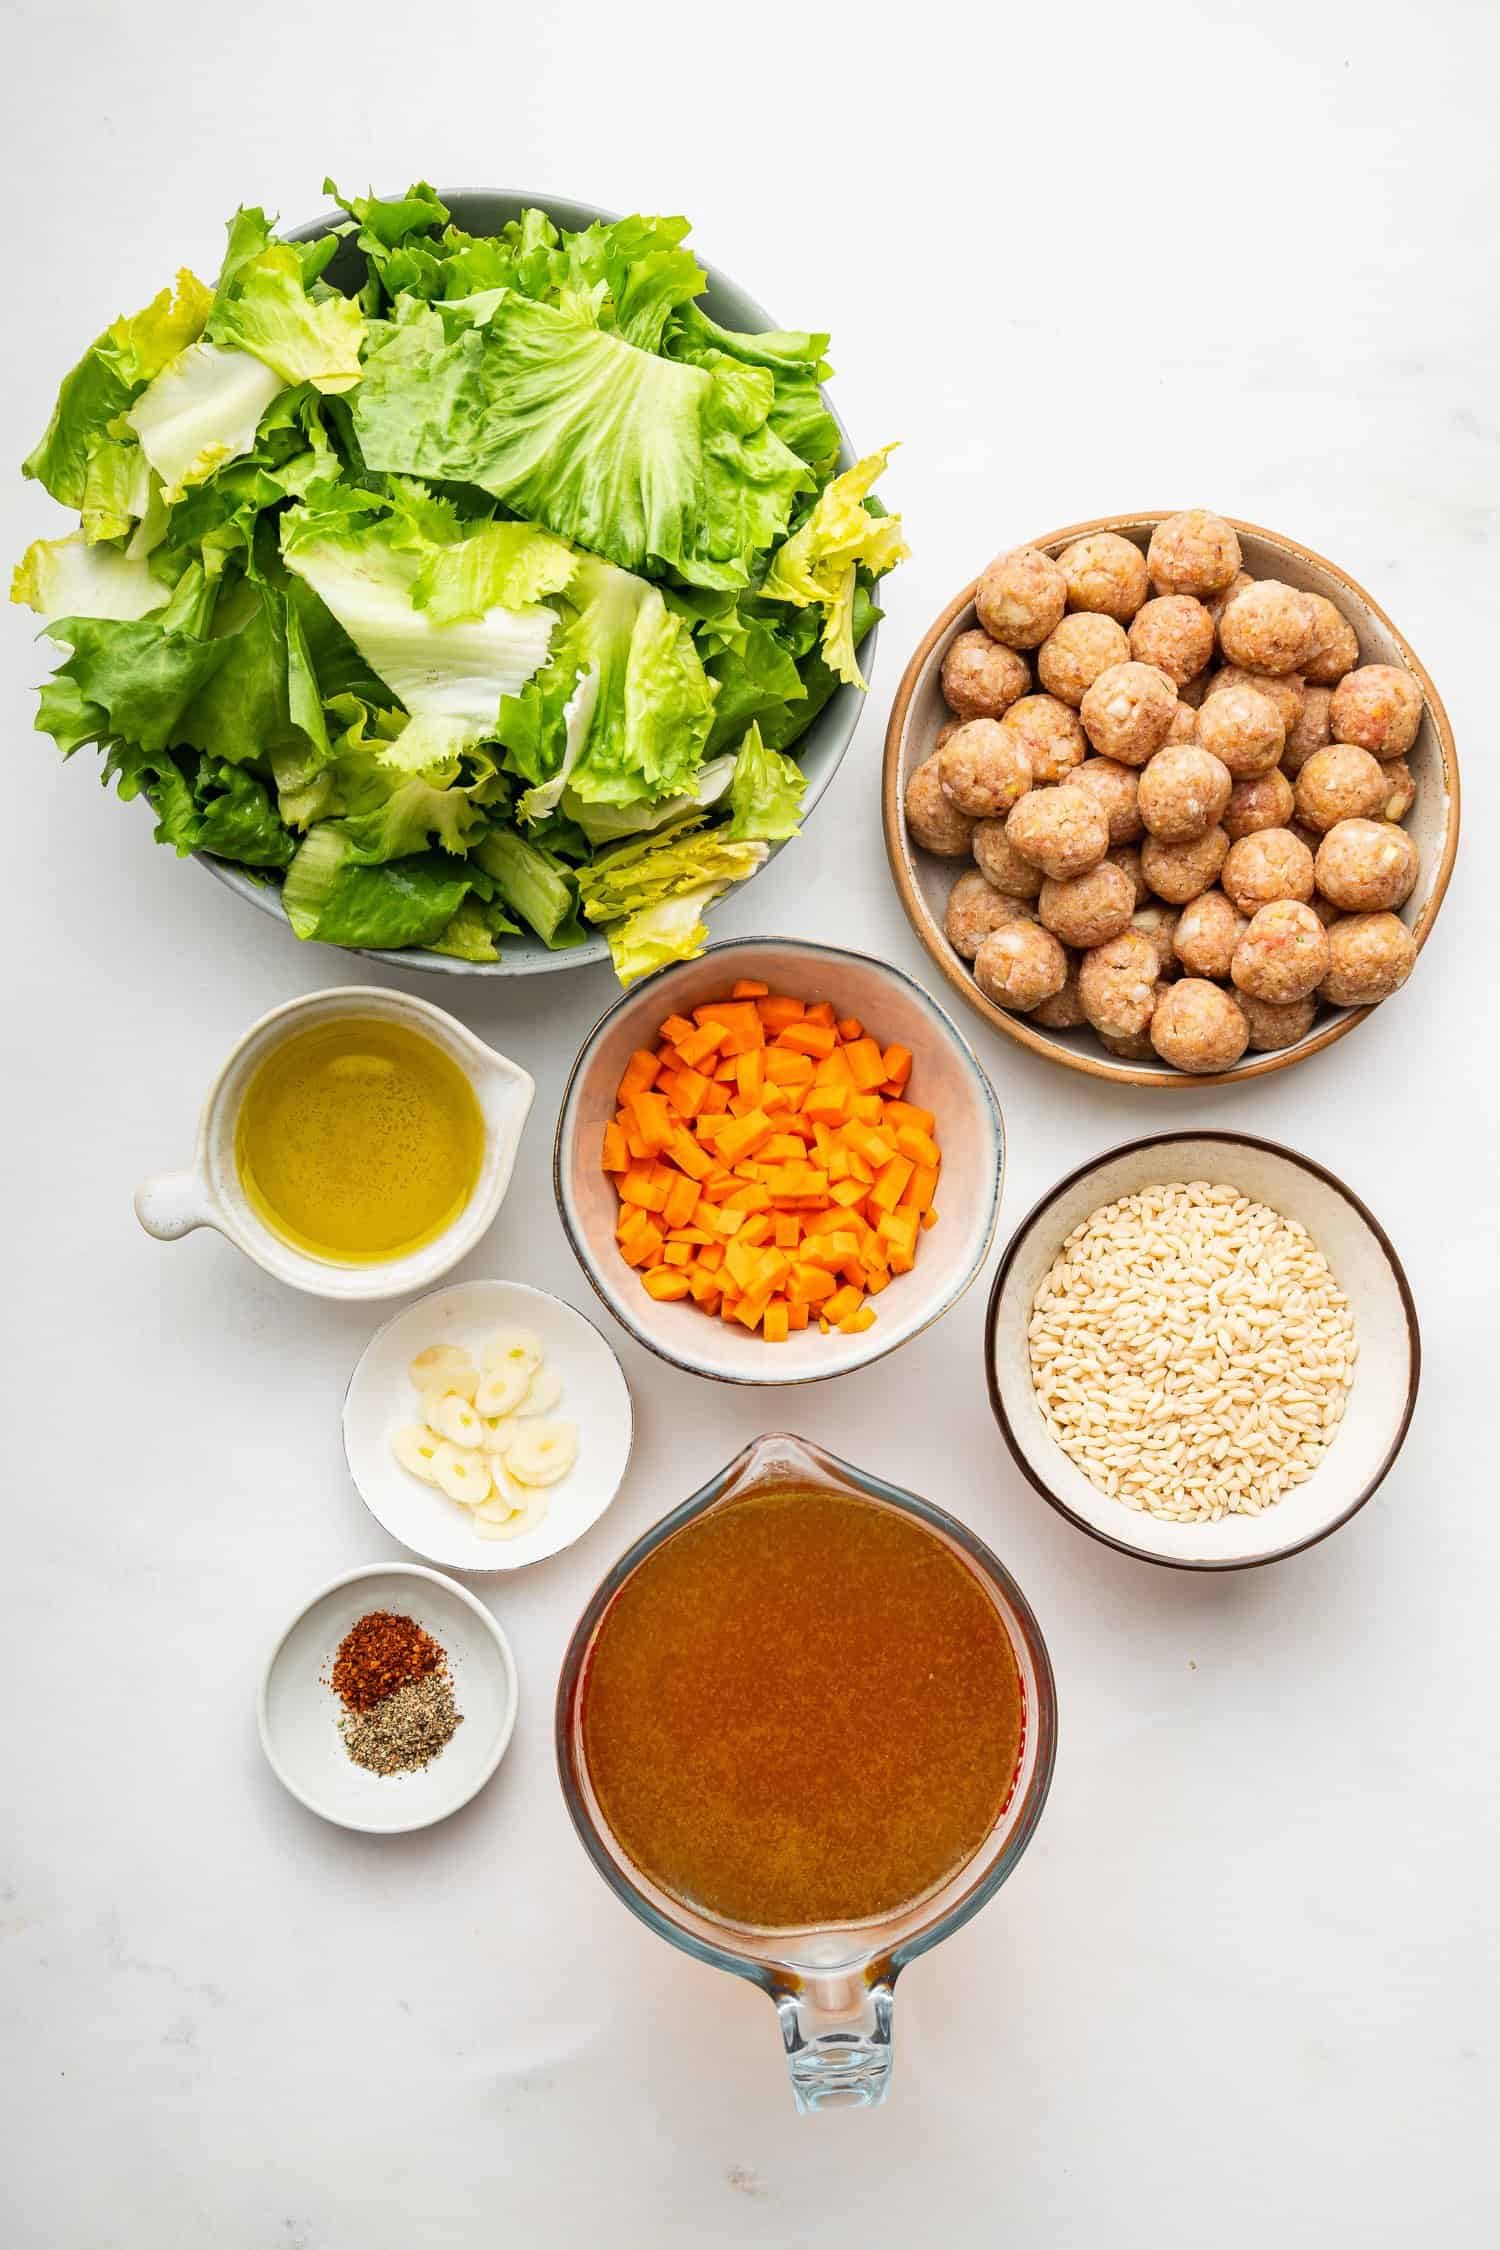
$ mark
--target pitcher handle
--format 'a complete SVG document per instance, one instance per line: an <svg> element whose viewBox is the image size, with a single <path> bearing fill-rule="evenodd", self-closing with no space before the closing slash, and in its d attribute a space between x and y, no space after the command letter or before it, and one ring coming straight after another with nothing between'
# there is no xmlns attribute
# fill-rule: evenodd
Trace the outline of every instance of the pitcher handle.
<svg viewBox="0 0 1500 2250"><path fill-rule="evenodd" d="M874 2107L886 2098L893 2062L892 2035L893 1995L889 1983L868 1985L842 1980L781 1995L777 2004L797 2112L808 2115L825 2108Z"/></svg>
<svg viewBox="0 0 1500 2250"><path fill-rule="evenodd" d="M142 1182L135 1191L134 1208L141 1227L158 1240L173 1241L198 1228L219 1225L216 1207L203 1179L192 1169L155 1175Z"/></svg>

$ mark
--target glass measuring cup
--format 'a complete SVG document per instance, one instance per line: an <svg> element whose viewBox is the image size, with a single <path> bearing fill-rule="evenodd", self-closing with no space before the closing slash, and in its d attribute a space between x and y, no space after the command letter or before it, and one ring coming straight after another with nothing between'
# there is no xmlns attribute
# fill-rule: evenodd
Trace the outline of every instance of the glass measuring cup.
<svg viewBox="0 0 1500 2250"><path fill-rule="evenodd" d="M776 2005L798 2111L879 2103L888 2090L892 2059L892 1993L899 1972L979 1911L1010 1874L1036 1827L1049 1786L1055 1757L1056 1703L1052 1668L1036 1619L1008 1571L971 1531L931 1503L852 1467L798 1437L779 1432L758 1439L706 1485L642 1536L607 1574L584 1611L564 1657L556 1707L556 1748L565 1801L584 1848L614 1893L655 1932L693 1957L757 1983ZM764 1932L729 1927L663 1891L628 1858L603 1816L588 1773L581 1710L591 1651L608 1608L648 1555L690 1521L745 1495L779 1488L830 1492L870 1501L909 1515L937 1534L970 1571L998 1613L1011 1643L1021 1682L1024 1722L1020 1764L1007 1802L978 1852L937 1890L885 1917L848 1927Z"/></svg>

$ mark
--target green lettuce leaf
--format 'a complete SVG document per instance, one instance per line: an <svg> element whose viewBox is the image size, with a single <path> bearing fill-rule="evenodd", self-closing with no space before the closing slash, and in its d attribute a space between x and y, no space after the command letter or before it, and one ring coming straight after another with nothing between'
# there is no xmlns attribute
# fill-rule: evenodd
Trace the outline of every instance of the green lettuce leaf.
<svg viewBox="0 0 1500 2250"><path fill-rule="evenodd" d="M698 813L660 832L601 851L590 866L580 869L577 878L583 913L592 923L627 925L608 932L617 969L625 982L670 959L694 957L706 940L702 909L735 881L743 880L765 861L769 847L763 842L731 840L724 827L708 828ZM637 918L648 914L655 918L643 925Z"/></svg>
<svg viewBox="0 0 1500 2250"><path fill-rule="evenodd" d="M725 884L709 882L679 892L613 925L606 933L619 982L625 987L676 961L697 958L707 943L706 909L723 891Z"/></svg>
<svg viewBox="0 0 1500 2250"><path fill-rule="evenodd" d="M907 556L899 518L874 515L862 504L895 448L886 447L825 484L804 524L775 552L762 591L766 598L800 606L817 605L823 612L822 651L826 664L839 679L864 687L855 654L855 597L859 567L877 577Z"/></svg>
<svg viewBox="0 0 1500 2250"><path fill-rule="evenodd" d="M146 387L125 415L150 465L162 481L164 497L169 505L228 461L252 450L260 418L284 386L282 378L251 354L200 339L175 357Z"/></svg>
<svg viewBox="0 0 1500 2250"><path fill-rule="evenodd" d="M350 947L378 949L433 945L441 938L474 885L461 865L432 852L373 866L360 863L350 839L329 823L311 827L288 868L282 891L283 905L296 936Z"/></svg>
<svg viewBox="0 0 1500 2250"><path fill-rule="evenodd" d="M579 828L587 846L598 846L630 836L655 831L687 814L705 810L723 797L733 779L736 758L726 754L704 762L690 790L653 804L638 802L622 805L587 803L565 790L561 801L563 814Z"/></svg>
<svg viewBox="0 0 1500 2250"><path fill-rule="evenodd" d="M156 841L171 844L181 857L199 849L244 865L275 868L288 864L296 845L284 828L264 784L246 770L213 758L163 751L150 754L133 745L115 743L106 760L103 779L115 781L122 800L146 794L158 816Z"/></svg>
<svg viewBox="0 0 1500 2250"><path fill-rule="evenodd" d="M518 694L546 659L557 615L543 604L491 605L481 615L441 623L417 605L416 594L431 552L404 516L385 515L372 522L351 505L345 530L322 502L330 497L320 485L315 500L289 511L280 522L285 567L309 585L356 645L374 673L424 727L427 754L452 753L496 730L503 696ZM351 499L379 507L373 496L353 494Z"/></svg>
<svg viewBox="0 0 1500 2250"><path fill-rule="evenodd" d="M789 332L741 333L722 328L695 304L686 304L674 316L662 348L671 356L711 369L731 360L768 371L775 387L768 423L785 444L813 468L820 481L836 468L841 443L838 425L822 398L821 385L834 372L824 357L829 341L828 335Z"/></svg>
<svg viewBox="0 0 1500 2250"><path fill-rule="evenodd" d="M709 370L657 357L571 313L503 291L485 320L448 337L441 314L422 306L374 337L353 403L354 424L365 461L374 470L479 485L516 511L628 569L671 567L695 585L747 584L754 559L782 534L807 476L803 463L766 424L775 388L766 371L738 365Z"/></svg>
<svg viewBox="0 0 1500 2250"><path fill-rule="evenodd" d="M178 274L175 287L163 290L142 312L117 320L94 344L64 380L45 434L23 464L23 474L41 482L63 505L84 509L91 458L108 439L109 428L156 375L203 331L213 294L185 268Z"/></svg>
<svg viewBox="0 0 1500 2250"><path fill-rule="evenodd" d="M153 575L144 559L132 558L110 546L87 543L81 532L57 540L32 542L13 574L11 598L50 619L77 616L122 620L140 619L167 604L171 590Z"/></svg>
<svg viewBox="0 0 1500 2250"><path fill-rule="evenodd" d="M230 642L203 638L193 631L168 628L174 600L162 616L133 621L71 616L56 621L46 628L50 636L73 651L53 677L68 682L79 703L97 716L97 725L81 740L117 736L148 752L164 750L175 741L182 714L227 658ZM44 726L49 708L45 701L37 725ZM59 748L77 748L58 736Z"/></svg>
<svg viewBox="0 0 1500 2250"><path fill-rule="evenodd" d="M575 879L549 852L513 832L496 829L476 846L473 856L485 872L493 878L501 899L536 932L550 948L558 949L583 942L584 933L577 919L577 888Z"/></svg>
<svg viewBox="0 0 1500 2250"><path fill-rule="evenodd" d="M433 946L434 951L474 962L491 962L501 957L497 937L506 934L519 934L519 927L495 901L485 902L472 893L463 902Z"/></svg>
<svg viewBox="0 0 1500 2250"><path fill-rule="evenodd" d="M729 795L730 811L729 836L737 840L786 841L798 833L805 778L793 760L765 746L758 725L749 726L735 761Z"/></svg>
<svg viewBox="0 0 1500 2250"><path fill-rule="evenodd" d="M305 285L302 264L294 245L275 244L238 263L227 285L222 284L206 329L211 341L250 352L286 384L310 383L323 394L350 390L360 378L360 351L367 327L358 303L335 292L313 297Z"/></svg>

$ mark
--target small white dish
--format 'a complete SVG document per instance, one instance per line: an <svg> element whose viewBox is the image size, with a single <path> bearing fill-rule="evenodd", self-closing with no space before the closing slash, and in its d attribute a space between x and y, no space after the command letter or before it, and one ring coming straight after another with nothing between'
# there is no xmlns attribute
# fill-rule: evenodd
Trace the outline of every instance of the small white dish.
<svg viewBox="0 0 1500 2250"><path fill-rule="evenodd" d="M293 1000L264 1015L242 1036L211 1085L200 1116L194 1162L184 1171L154 1175L136 1189L135 1211L142 1228L159 1240L172 1241L200 1227L213 1227L267 1272L303 1292L347 1302L391 1297L436 1281L476 1245L494 1221L504 1200L536 1088L528 1073L481 1042L449 1013L397 991L348 985ZM435 1240L406 1255L384 1261L343 1265L302 1253L264 1223L245 1194L235 1159L235 1130L240 1104L259 1065L285 1038L317 1024L350 1015L401 1022L427 1037L464 1071L479 1103L485 1126L485 1154L471 1198L449 1227Z"/></svg>
<svg viewBox="0 0 1500 2250"><path fill-rule="evenodd" d="M612 1005L583 1043L560 1107L554 1154L554 1184L565 1232L587 1278L610 1312L645 1346L678 1368L734 1384L783 1386L827 1379L874 1362L928 1328L959 1300L983 1266L995 1236L1005 1164L1004 1130L997 1098L973 1050L947 1013L904 971L865 955L786 937L724 941L633 986ZM618 1085L633 1050L652 1047L664 1018L726 995L736 979L760 979L775 993L833 1001L840 1014L858 1017L884 1042L905 1044L914 1056L909 1098L935 1113L943 1160L938 1190L939 1224L922 1235L914 1266L874 1300L875 1323L861 1333L823 1335L815 1322L778 1345L683 1301L657 1301L620 1254L615 1231L619 1206L612 1178L602 1170L603 1131L616 1112Z"/></svg>
<svg viewBox="0 0 1500 2250"><path fill-rule="evenodd" d="M623 1482L634 1439L630 1391L614 1352L594 1324L563 1300L521 1283L479 1279L430 1293L398 1312L371 1338L351 1377L342 1411L344 1445L351 1476L370 1513L393 1538L432 1561L474 1573L516 1570L569 1547L605 1512ZM480 1538L465 1508L402 1467L391 1450L395 1432L421 1419L420 1401L407 1372L417 1353L432 1345L455 1344L478 1358L489 1337L500 1328L521 1328L536 1334L548 1368L561 1378L562 1394L553 1416L577 1427L579 1456L567 1475L545 1492L549 1504L539 1525L512 1540Z"/></svg>
<svg viewBox="0 0 1500 2250"><path fill-rule="evenodd" d="M511 1739L518 1702L517 1670L504 1632L482 1603L456 1582L421 1566L398 1563L367 1566L333 1580L303 1608L282 1635L267 1664L259 1694L258 1721L263 1750L279 1781L308 1809L335 1824L369 1833L395 1834L430 1826L468 1802L493 1775ZM351 1761L338 1730L343 1705L329 1683L333 1660L345 1635L362 1616L382 1608L410 1617L446 1651L462 1725L428 1766L412 1773L378 1776Z"/></svg>
<svg viewBox="0 0 1500 2250"><path fill-rule="evenodd" d="M1118 1147L1066 1177L1038 1203L1013 1236L995 1278L986 1323L986 1368L993 1411L1018 1466L1041 1496L1077 1527L1117 1550L1160 1564L1198 1570L1241 1569L1282 1558L1317 1543L1349 1520L1375 1492L1398 1456L1414 1409L1420 1370L1420 1340L1414 1301L1397 1253L1373 1213L1334 1174L1298 1152L1245 1136L1210 1130L1159 1135ZM1343 1422L1312 1474L1260 1514L1229 1514L1214 1522L1178 1523L1131 1510L1098 1489L1056 1443L1037 1403L1031 1380L1027 1331L1036 1290L1070 1232L1101 1206L1155 1185L1200 1179L1227 1184L1305 1226L1353 1308L1357 1357Z"/></svg>

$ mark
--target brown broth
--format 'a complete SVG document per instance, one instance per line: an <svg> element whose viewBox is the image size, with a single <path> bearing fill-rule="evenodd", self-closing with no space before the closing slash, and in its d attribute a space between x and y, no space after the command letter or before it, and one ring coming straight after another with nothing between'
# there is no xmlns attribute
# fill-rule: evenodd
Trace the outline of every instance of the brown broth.
<svg viewBox="0 0 1500 2250"><path fill-rule="evenodd" d="M688 1524L644 1560L608 1608L590 1653L580 1705L584 1759L603 1818L632 1862L665 1893L726 1923L764 1931L843 1925L883 1917L937 1889L977 1853L1011 1796L1024 1734L1021 1680L1007 1629L978 1579L938 1535L911 1517L876 1503L809 1489L746 1495Z"/></svg>

